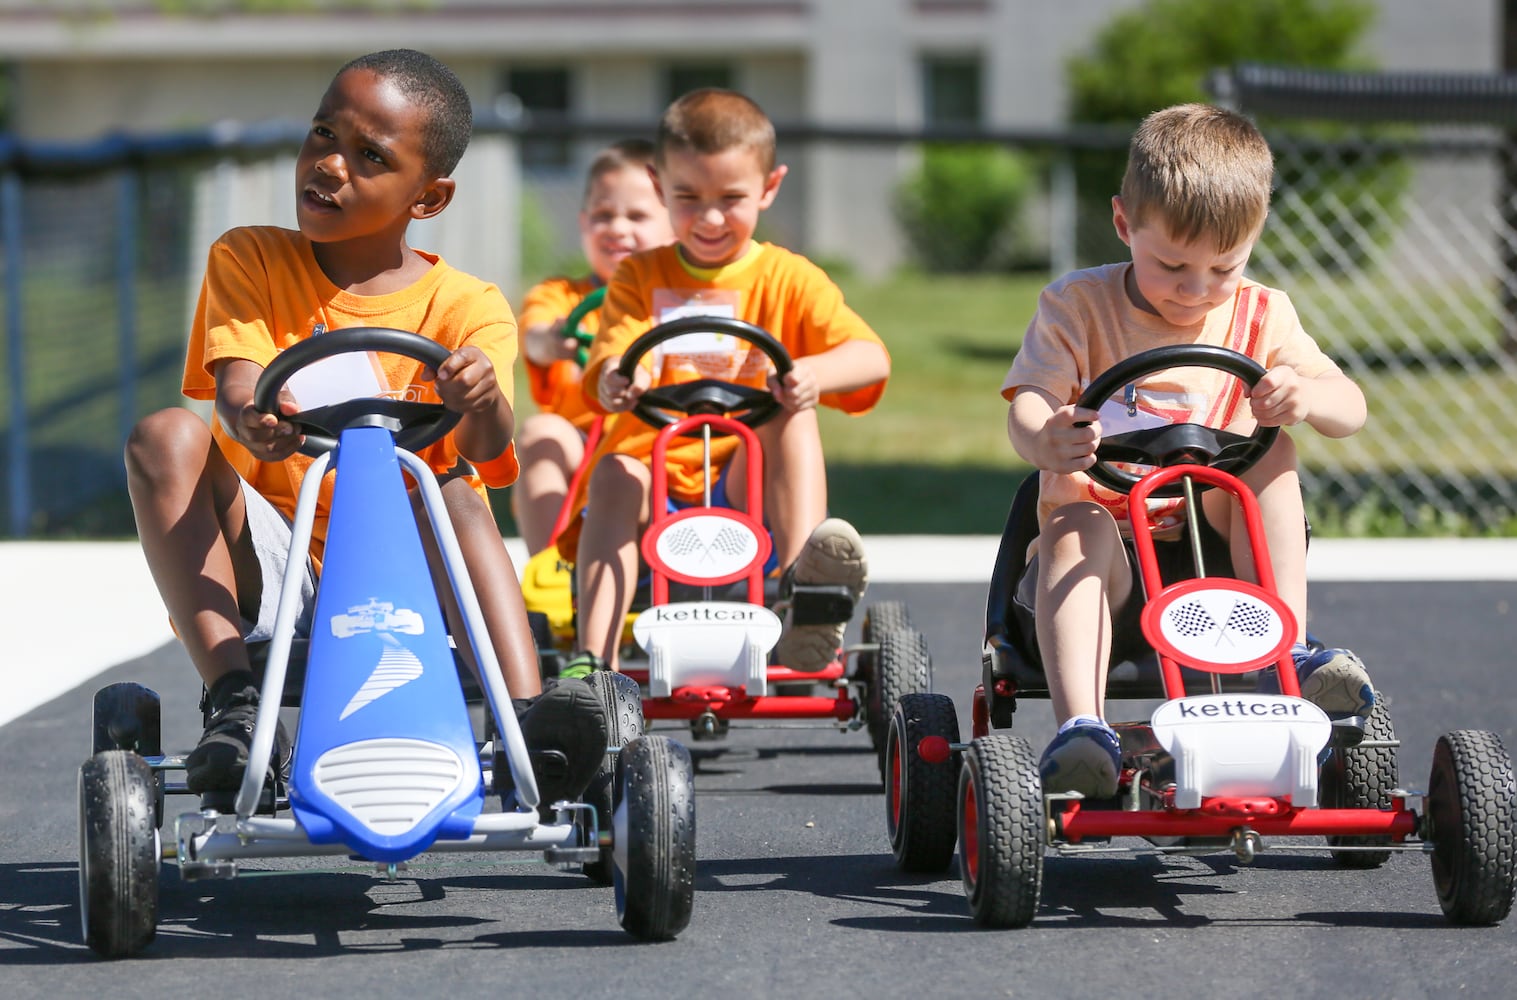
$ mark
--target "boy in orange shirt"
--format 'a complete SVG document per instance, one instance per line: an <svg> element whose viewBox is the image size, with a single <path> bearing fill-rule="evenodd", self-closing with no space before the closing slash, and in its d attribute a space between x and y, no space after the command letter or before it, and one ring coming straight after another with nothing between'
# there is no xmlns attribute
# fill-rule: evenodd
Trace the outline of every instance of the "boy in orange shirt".
<svg viewBox="0 0 1517 1000"><path fill-rule="evenodd" d="M289 520L309 459L297 453L301 438L294 424L253 407L253 390L266 365L284 348L332 328L393 326L436 340L452 352L435 371L395 354L380 356L388 388L462 412L458 427L420 456L435 470L509 691L515 700L529 747L559 749L571 763L568 773L543 782L544 801L578 795L600 764L606 737L605 711L588 685L562 685L541 696L537 660L515 571L490 511L485 486L507 486L516 476L510 370L516 354L515 318L498 289L406 244L408 225L443 212L456 191L450 175L470 140L473 115L467 92L449 69L424 53L402 49L362 55L339 70L321 101L296 162L296 231L264 226L233 229L213 245L195 315L182 385L186 395L216 402L211 427L187 409L171 408L149 415L135 426L125 449L129 491L146 560L175 627L204 685L204 735L186 760L186 784L194 793L237 789L245 769L259 697L245 642L270 638L291 537ZM308 634L318 574L314 559L307 562L297 634ZM319 558L332 496L329 482L323 484L313 535L313 555ZM300 403L286 387L279 400L282 415L299 413Z"/></svg>
<svg viewBox="0 0 1517 1000"><path fill-rule="evenodd" d="M1111 797L1119 785L1120 739L1103 718L1109 663L1145 648L1138 622L1142 590L1127 524L1127 497L1094 484L1087 475L1102 437L1131 429L1124 420L1192 421L1248 433L1256 426L1307 426L1329 437L1346 437L1363 427L1367 414L1363 393L1305 332L1286 294L1247 279L1243 272L1268 215L1273 156L1258 129L1240 114L1194 103L1154 112L1132 138L1127 171L1112 210L1117 234L1131 250L1131 261L1073 272L1046 288L1003 386L1011 443L1040 472L1039 538L1013 602L1025 634L1035 634L1060 729L1039 762L1044 791ZM1331 715L1368 715L1376 698L1363 663L1350 650L1308 647L1305 520L1294 444L1283 432L1265 456L1240 478L1257 495L1277 589L1298 623L1293 657L1303 695ZM1246 353L1267 370L1245 398L1230 375L1185 367L1153 376L1130 388L1130 404L1093 411L1075 405L1085 385L1119 361L1142 350L1176 344L1211 344ZM1230 554L1234 569L1251 579L1252 554L1237 506L1224 490L1202 493L1204 542ZM1180 530L1183 499L1150 501L1152 523ZM1186 553L1183 539L1158 544Z"/></svg>
<svg viewBox="0 0 1517 1000"><path fill-rule="evenodd" d="M586 395L598 410L615 414L630 409L653 380L650 367L640 367L632 381L616 372L622 353L637 337L673 316L699 314L731 317L764 328L784 344L795 366L782 380L774 376L761 352L741 344L719 362L703 342L699 362L682 358L677 340L663 344L661 379L682 381L723 362L730 380L768 386L782 407L777 416L755 429L765 457L764 505L782 577L782 603L791 584L844 585L857 601L867 583L867 565L861 539L848 522L826 516L826 478L815 407L823 403L857 415L877 403L889 373L889 356L877 334L845 303L838 287L815 265L783 248L751 239L761 213L773 203L788 168L776 164L774 126L754 102L732 91L711 88L691 92L674 102L660 118L655 145L654 182L669 211L677 243L629 257L618 269L608 289L600 333L592 346L585 374ZM670 446L667 470L649 471L654 430L639 419L620 419L596 452L576 561L579 586L578 634L585 653L571 659L564 671L573 677L604 663L616 668L623 625L637 575L639 530L649 521L651 475L669 475L671 498L688 503L700 501L705 488L699 440ZM785 630L774 652L774 661L801 671L819 671L835 657L847 622L793 625L787 609ZM712 442L713 503L744 496L746 468L732 438Z"/></svg>
<svg viewBox="0 0 1517 1000"><path fill-rule="evenodd" d="M529 553L534 554L546 548L575 470L583 459L587 431L599 415L585 401L576 355L581 345L572 337L564 337L565 318L595 289L607 284L619 263L632 253L667 244L673 240L667 212L650 179L653 145L644 139L626 139L608 146L593 159L588 170L579 222L581 245L592 274L582 278L552 277L527 291L519 315L530 390L540 411L523 421L516 438L523 472L511 492L512 512ZM598 313L592 311L579 322L580 329L592 334L599 329Z"/></svg>

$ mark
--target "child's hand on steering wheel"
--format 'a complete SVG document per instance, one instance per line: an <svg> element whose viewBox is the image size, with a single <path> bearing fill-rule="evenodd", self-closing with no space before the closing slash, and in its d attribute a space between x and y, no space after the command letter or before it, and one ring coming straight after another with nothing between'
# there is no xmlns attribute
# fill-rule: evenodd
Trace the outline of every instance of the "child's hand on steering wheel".
<svg viewBox="0 0 1517 1000"><path fill-rule="evenodd" d="M1101 437L1101 429L1098 412L1069 403L1054 410L1043 427L1042 442L1045 461L1039 463L1040 467L1059 473L1083 472L1094 464Z"/></svg>
<svg viewBox="0 0 1517 1000"><path fill-rule="evenodd" d="M621 358L617 356L607 360L602 368L597 385L597 398L602 408L611 413L624 412L632 408L651 382L651 376L647 369L640 366L636 368L633 379L629 379L618 371Z"/></svg>
<svg viewBox="0 0 1517 1000"><path fill-rule="evenodd" d="M1305 421L1311 410L1305 382L1295 369L1286 364L1268 370L1248 392L1252 415L1261 426L1292 426Z"/></svg>
<svg viewBox="0 0 1517 1000"><path fill-rule="evenodd" d="M259 461L275 463L284 461L296 452L302 441L302 435L294 424L278 418L273 414L260 411L250 401L239 410L236 420L229 429L233 437ZM280 413L287 416L299 413L300 409L292 393L287 389L282 389L277 397Z"/></svg>
<svg viewBox="0 0 1517 1000"><path fill-rule="evenodd" d="M440 399L449 410L464 414L489 411L499 401L500 395L494 366L486 355L476 346L466 345L452 352L436 369L425 366L422 375L424 380L432 381Z"/></svg>
<svg viewBox="0 0 1517 1000"><path fill-rule="evenodd" d="M819 383L806 358L796 358L790 371L783 378L772 374L767 379L768 387L782 407L788 412L795 412L816 407L819 403L820 391Z"/></svg>

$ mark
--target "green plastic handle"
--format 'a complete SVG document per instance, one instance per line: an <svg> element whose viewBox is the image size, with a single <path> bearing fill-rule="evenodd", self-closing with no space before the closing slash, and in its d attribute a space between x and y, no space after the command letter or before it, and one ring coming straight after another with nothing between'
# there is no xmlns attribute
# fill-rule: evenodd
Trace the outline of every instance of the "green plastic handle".
<svg viewBox="0 0 1517 1000"><path fill-rule="evenodd" d="M576 354L576 360L582 369L587 363L589 346L595 335L580 330L579 325L584 316L601 306L606 294L606 286L600 286L588 293L584 299L572 309L566 318L564 336L575 338L579 344Z"/></svg>

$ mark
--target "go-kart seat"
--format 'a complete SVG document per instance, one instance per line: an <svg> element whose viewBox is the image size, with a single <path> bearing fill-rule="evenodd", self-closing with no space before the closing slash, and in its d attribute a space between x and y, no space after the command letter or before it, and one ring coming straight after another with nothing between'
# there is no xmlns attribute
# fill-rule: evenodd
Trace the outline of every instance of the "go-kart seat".
<svg viewBox="0 0 1517 1000"><path fill-rule="evenodd" d="M1044 699L1050 696L1035 636L1025 635L1011 603L1026 566L1028 549L1037 536L1038 473L1034 471L1021 482L1014 496L1003 531L988 590L982 678L992 728L1010 728L1017 695ZM1146 655L1112 664L1108 673L1107 696L1111 699L1161 699L1165 697L1157 655L1150 650ZM1187 691L1197 693L1210 689L1212 676L1217 678L1223 691L1255 691L1257 672L1229 675L1213 675L1182 666ZM1232 573L1230 561L1222 560L1223 565L1208 565L1212 576Z"/></svg>

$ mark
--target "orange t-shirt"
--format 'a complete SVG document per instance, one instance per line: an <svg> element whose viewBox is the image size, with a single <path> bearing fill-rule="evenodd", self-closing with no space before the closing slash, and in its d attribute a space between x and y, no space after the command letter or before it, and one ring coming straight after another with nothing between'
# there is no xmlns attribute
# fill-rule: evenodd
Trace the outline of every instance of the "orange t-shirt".
<svg viewBox="0 0 1517 1000"><path fill-rule="evenodd" d="M1071 272L1045 288L1023 342L1003 383L1001 395L1009 401L1020 387L1034 386L1064 403L1075 403L1091 381L1121 360L1151 348L1195 344L1221 346L1245 354L1268 369L1287 364L1307 379L1340 371L1304 329L1286 294L1244 278L1231 301L1211 311L1198 326L1176 327L1132 304L1124 288L1129 262ZM1108 399L1100 409L1102 429L1110 435L1165 423L1196 423L1250 434L1254 429L1241 380L1215 369L1187 367L1157 372L1135 386L1132 403ZM1094 484L1085 473L1061 474L1044 471L1040 474L1039 523L1059 506L1081 500L1095 501L1111 511L1125 531L1127 527L1127 496ZM1184 499L1150 498L1150 517L1160 531L1180 524Z"/></svg>
<svg viewBox="0 0 1517 1000"><path fill-rule="evenodd" d="M306 239L299 232L275 227L242 227L227 232L211 248L186 355L182 392L191 399L215 399L214 365L221 360L244 359L266 367L280 351L315 334L318 328L387 327L415 332L453 351L468 343L479 348L494 364L501 389L509 402L512 395L511 367L516 357L516 323L504 296L495 286L451 267L438 257L415 250L433 266L420 280L399 291L377 296L356 295L338 288L324 276ZM312 459L298 453L281 463L262 463L229 436L213 415L212 433L223 453L240 475L285 514L292 517L301 481ZM421 401L440 402L432 384L421 381L422 362L392 354L378 355L389 389ZM500 487L513 483L518 471L513 445L497 459L477 465L467 478L488 502L486 485ZM425 450L420 456L438 473L450 472L461 460L452 434ZM321 489L313 535L313 549L319 557L325 535L333 485L329 478Z"/></svg>
<svg viewBox="0 0 1517 1000"><path fill-rule="evenodd" d="M547 366L536 364L523 352L532 397L540 410L564 417L580 430L587 430L598 416L585 401L579 367L573 360L558 360ZM523 299L518 321L520 330L525 331L539 325L547 325L564 318L599 285L594 277L577 278L555 277L542 281L527 292ZM592 335L599 330L599 310L592 310L583 317L579 327Z"/></svg>
<svg viewBox="0 0 1517 1000"><path fill-rule="evenodd" d="M685 264L676 243L635 254L621 262L609 285L602 313L602 328L590 350L583 381L587 403L599 412L596 388L603 365L651 328L682 315L711 315L737 319L762 328L781 342L793 358L819 354L850 340L861 340L884 345L876 332L844 302L843 293L820 268L802 256L770 243L755 243L741 259L719 268L698 268ZM761 350L732 338L694 334L668 341L644 357L643 364L655 370L653 384L672 384L709 376L740 384L763 386L772 367ZM679 439L668 448L665 473L671 497L696 502L704 493L704 444L699 438ZM630 414L615 421L600 442L592 459L611 453L629 454L650 463L656 429ZM880 399L886 383L882 381L848 392L823 394L819 403L855 415L867 412ZM714 474L731 459L737 445L736 438L722 437L710 442ZM576 520L559 540L560 550L571 559L577 543ZM583 506L584 486L574 503Z"/></svg>

